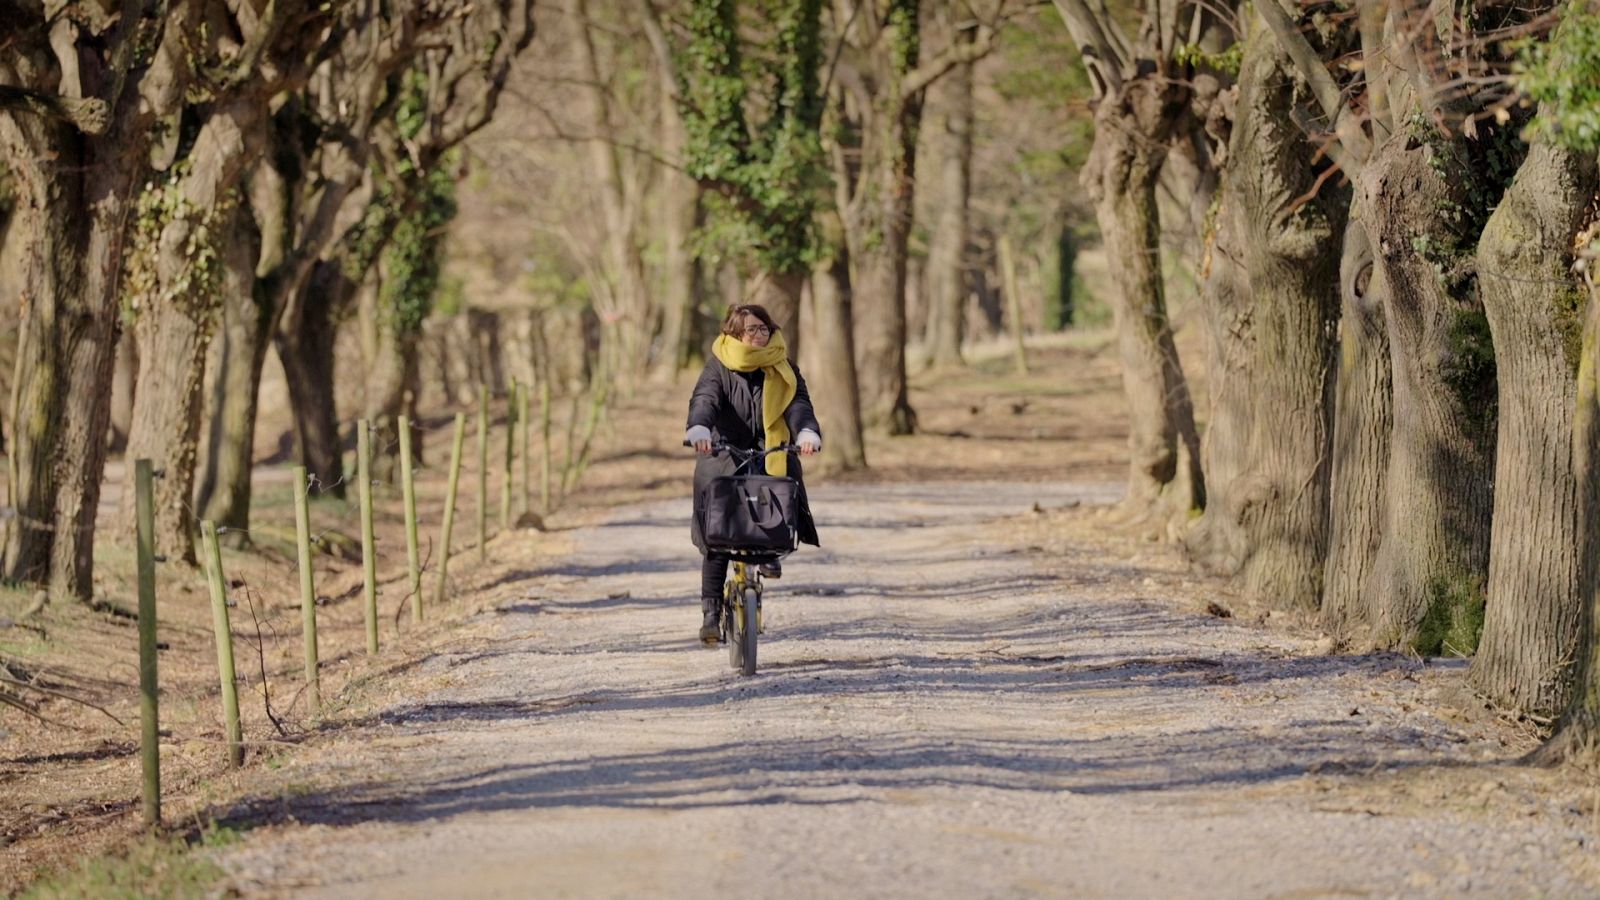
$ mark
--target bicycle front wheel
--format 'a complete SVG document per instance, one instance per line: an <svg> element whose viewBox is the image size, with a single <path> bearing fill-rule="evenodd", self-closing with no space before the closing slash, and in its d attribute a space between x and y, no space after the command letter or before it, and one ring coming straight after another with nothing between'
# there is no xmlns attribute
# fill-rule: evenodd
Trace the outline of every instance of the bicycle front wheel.
<svg viewBox="0 0 1600 900"><path fill-rule="evenodd" d="M745 589L743 600L739 614L740 633L737 638L741 649L741 673L746 676L755 675L757 668L757 647L759 631L759 594L754 587Z"/></svg>

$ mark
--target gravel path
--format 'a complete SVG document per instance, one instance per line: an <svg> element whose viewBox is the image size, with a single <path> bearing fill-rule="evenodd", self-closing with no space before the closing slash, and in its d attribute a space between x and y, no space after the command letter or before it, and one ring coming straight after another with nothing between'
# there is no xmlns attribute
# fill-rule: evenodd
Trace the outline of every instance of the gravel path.
<svg viewBox="0 0 1600 900"><path fill-rule="evenodd" d="M1115 559L1083 559L1064 573L1029 562L1017 517L1031 508L1109 502L1115 490L1085 485L959 484L827 487L814 492L826 548L798 553L770 592L760 674L747 680L695 643L697 560L686 538L687 502L637 507L577 536L577 552L560 567L527 573L497 619L498 637L471 651L432 657L417 667L437 688L295 764L278 796L256 807L278 819L221 854L235 886L247 896L1084 897L1597 896L1578 860L1594 850L1581 816L1520 793L1515 772L1491 763L1510 754L1483 729L1436 716L1428 700L1456 672L1395 657L1320 657L1309 641L1198 613L1204 601L1171 596Z"/></svg>

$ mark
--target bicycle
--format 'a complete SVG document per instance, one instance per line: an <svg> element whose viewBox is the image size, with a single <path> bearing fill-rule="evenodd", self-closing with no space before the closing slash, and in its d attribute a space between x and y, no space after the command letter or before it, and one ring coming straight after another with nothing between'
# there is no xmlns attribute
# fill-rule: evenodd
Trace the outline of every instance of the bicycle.
<svg viewBox="0 0 1600 900"><path fill-rule="evenodd" d="M725 582L720 604L721 642L728 645L730 666L746 676L755 675L757 668L759 634L763 633L761 608L764 586L761 567L780 561L793 550L778 552L769 549L747 550L725 548L709 552L730 559L729 574ZM712 447L713 457L727 451L737 462L733 475L751 474L755 465L771 453L798 451L798 445L785 444L764 450L745 450L718 440ZM692 446L691 442L685 441L684 446Z"/></svg>

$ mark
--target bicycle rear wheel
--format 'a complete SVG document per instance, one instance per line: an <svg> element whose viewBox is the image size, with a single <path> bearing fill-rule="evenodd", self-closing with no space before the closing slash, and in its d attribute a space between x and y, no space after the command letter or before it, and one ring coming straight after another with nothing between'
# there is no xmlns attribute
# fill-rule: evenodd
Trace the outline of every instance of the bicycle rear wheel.
<svg viewBox="0 0 1600 900"><path fill-rule="evenodd" d="M747 587L744 591L744 595L740 610L740 633L738 643L742 646L741 673L746 676L755 675L757 668L757 649L759 630L759 593L754 587Z"/></svg>

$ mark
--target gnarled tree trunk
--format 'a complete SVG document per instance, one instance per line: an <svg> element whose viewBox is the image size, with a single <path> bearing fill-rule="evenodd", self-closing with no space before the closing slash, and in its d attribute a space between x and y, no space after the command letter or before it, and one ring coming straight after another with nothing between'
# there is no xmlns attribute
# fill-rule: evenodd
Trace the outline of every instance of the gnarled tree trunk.
<svg viewBox="0 0 1600 900"><path fill-rule="evenodd" d="M1469 676L1470 684L1502 708L1551 717L1564 709L1569 694L1580 619L1579 573L1582 539L1571 445L1581 334L1582 287L1573 276L1571 248L1595 194L1595 156L1541 142L1535 143L1484 229L1477 248L1478 284L1493 337L1500 410L1494 474L1495 492L1484 630Z"/></svg>
<svg viewBox="0 0 1600 900"><path fill-rule="evenodd" d="M1600 438L1600 278L1592 282L1576 382L1576 399L1571 445L1578 492L1580 530L1579 580L1581 640L1576 651L1576 679L1573 699L1552 739L1541 753L1552 761L1577 756L1591 763L1600 761L1600 523Z"/></svg>
<svg viewBox="0 0 1600 900"><path fill-rule="evenodd" d="M1495 431L1494 359L1486 320L1470 275L1462 276L1452 259L1429 258L1419 249L1452 246L1464 239L1438 211L1470 202L1463 195L1469 174L1449 158L1449 148L1425 147L1404 129L1380 145L1362 173L1359 199L1385 292L1394 399L1385 524L1370 589L1380 597L1378 636L1380 645L1409 647L1423 654L1472 654L1481 630L1489 547Z"/></svg>
<svg viewBox="0 0 1600 900"><path fill-rule="evenodd" d="M1378 619L1378 598L1367 589L1382 536L1387 494L1385 490L1392 423L1392 386L1381 274L1373 263L1373 255L1359 209L1353 209L1346 227L1340 271L1341 307L1339 357L1333 433L1329 536L1322 606L1322 624L1338 645L1364 647L1374 644L1373 628Z"/></svg>
<svg viewBox="0 0 1600 900"><path fill-rule="evenodd" d="M1335 368L1334 340L1339 311L1338 271L1347 197L1333 185L1317 185L1317 151L1292 121L1297 88L1288 63L1269 35L1249 42L1240 72L1238 105L1228 153L1227 201L1237 212L1252 308L1250 377L1254 398L1249 445L1250 468L1231 485L1247 550L1237 581L1244 592L1273 608L1313 614L1319 607L1328 536L1329 462Z"/></svg>
<svg viewBox="0 0 1600 900"><path fill-rule="evenodd" d="M1252 346L1252 303L1239 246L1238 226L1225 194L1216 208L1212 234L1203 254L1201 297L1207 329L1206 357L1209 408L1201 449L1207 492L1206 509L1182 538L1185 552L1193 563L1208 573L1231 576L1238 572L1245 558L1246 540L1240 525L1241 506L1235 499L1235 482L1249 466L1249 442L1253 399L1250 366L1254 353Z"/></svg>
<svg viewBox="0 0 1600 900"><path fill-rule="evenodd" d="M1188 389L1176 351L1165 301L1159 254L1159 224L1155 190L1161 167L1164 134L1140 125L1141 121L1171 122L1164 86L1147 84L1129 88L1121 98L1106 98L1097 110L1094 145L1081 177L1095 204L1097 218L1118 289L1113 298L1113 309L1130 423L1127 509L1139 512L1160 508L1162 514L1182 514L1204 505L1204 480L1200 468L1199 440Z"/></svg>

